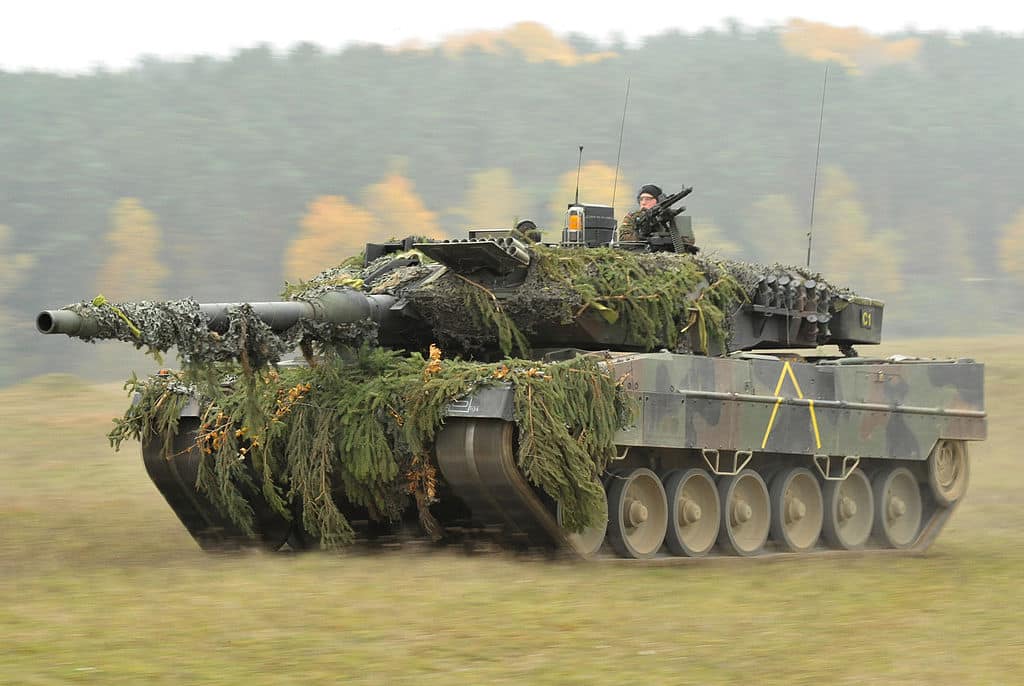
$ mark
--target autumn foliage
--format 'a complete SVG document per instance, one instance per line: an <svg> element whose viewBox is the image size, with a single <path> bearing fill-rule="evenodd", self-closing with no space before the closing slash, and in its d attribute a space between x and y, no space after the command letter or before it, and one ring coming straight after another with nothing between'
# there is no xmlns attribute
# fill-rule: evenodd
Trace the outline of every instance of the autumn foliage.
<svg viewBox="0 0 1024 686"><path fill-rule="evenodd" d="M537 63L550 61L565 66L596 62L617 56L617 53L607 51L581 55L568 43L559 38L551 29L537 22L523 21L498 31L474 31L450 37L443 43L443 50L447 56L454 57L473 49L492 54L517 54L528 62Z"/></svg>
<svg viewBox="0 0 1024 686"><path fill-rule="evenodd" d="M106 236L106 258L98 274L96 283L97 291L112 300L124 300L155 299L161 297L161 284L170 272L161 260L162 244L161 231L153 214L136 198L121 198L111 212L111 229Z"/></svg>
<svg viewBox="0 0 1024 686"><path fill-rule="evenodd" d="M361 207L352 204L342 196L331 195L318 197L309 204L307 214L302 218L300 236L288 246L284 262L285 278L290 281L306 280L327 268L335 266L348 257L361 251L365 243L378 237L378 224L373 215Z"/></svg>
<svg viewBox="0 0 1024 686"><path fill-rule="evenodd" d="M284 260L285 279L292 282L307 280L324 270L338 265L346 259L363 251L366 243L413 235L434 238L443 238L435 212L430 211L416 194L412 183L405 177L397 173L393 173L366 188L364 194L365 205L359 206L338 195L321 196L313 200L301 222L301 233L288 247Z"/></svg>
<svg viewBox="0 0 1024 686"><path fill-rule="evenodd" d="M365 192L365 205L379 222L379 238L390 236L402 237L412 235L439 238L444 237L439 227L437 214L428 209L420 197L416 194L413 183L406 177L397 173L391 173L379 182L368 187Z"/></svg>
<svg viewBox="0 0 1024 686"><path fill-rule="evenodd" d="M859 28L853 27L840 27L797 19L790 21L781 36L782 46L790 53L821 62L836 62L853 72L861 72L876 67L890 64L912 62L918 55L921 49L921 41L916 38L889 40L875 36Z"/></svg>

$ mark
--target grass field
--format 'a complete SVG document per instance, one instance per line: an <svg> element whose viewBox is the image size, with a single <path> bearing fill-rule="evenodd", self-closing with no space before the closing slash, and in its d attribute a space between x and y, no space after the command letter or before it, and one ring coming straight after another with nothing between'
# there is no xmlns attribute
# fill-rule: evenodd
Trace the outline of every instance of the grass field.
<svg viewBox="0 0 1024 686"><path fill-rule="evenodd" d="M546 683L1008 684L1024 682L1024 516L1024 476L1016 453L1024 443L1024 416L1018 409L1024 377L1023 336L980 339L889 342L878 352L971 357L985 362L990 439L971 446L972 479L967 498L928 555L720 561L663 568L535 561L510 556L400 551L376 553L210 556L200 552L148 480L135 443L115 454L104 436L127 400L119 385L88 385L68 376L50 376L0 391L0 637L0 684L93 683L97 684Z"/></svg>

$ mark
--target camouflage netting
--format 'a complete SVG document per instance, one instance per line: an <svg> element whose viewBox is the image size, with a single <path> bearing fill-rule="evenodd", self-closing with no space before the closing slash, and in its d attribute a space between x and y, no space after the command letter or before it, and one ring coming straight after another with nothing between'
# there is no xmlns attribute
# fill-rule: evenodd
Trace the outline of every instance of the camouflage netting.
<svg viewBox="0 0 1024 686"><path fill-rule="evenodd" d="M636 348L676 347L679 331L702 310L711 313L711 322L721 322L720 306L730 301L742 302L744 296L725 272L690 257L668 253L638 254L608 249L564 250L534 245L525 280L513 287L495 287L448 270L425 283L420 283L435 271L425 266L401 268L376 279L365 278L380 269L379 261L361 270L354 267L326 271L308 284L308 289L292 292L293 297L310 298L320 293L326 284L354 285L371 294L385 293L409 301L443 347L474 357L491 353L530 355L529 340L553 325L568 325L582 317L599 316L606 325L616 325L629 332ZM720 326L711 335L722 340L728 333Z"/></svg>
<svg viewBox="0 0 1024 686"><path fill-rule="evenodd" d="M201 394L204 408L196 445L205 457L200 468L199 489L246 532L253 533L253 509L242 492L252 488L285 517L293 516L292 502L300 505L303 528L329 548L350 543L354 535L343 510L364 506L374 519L396 520L407 507L417 506L425 530L438 536L440 528L428 509L436 497L438 473L431 449L449 403L484 385L503 383L515 388L515 419L521 430L516 459L527 479L563 505L564 524L574 531L599 521L603 495L598 477L614 454L614 433L629 422L629 401L618 383L605 373L595 358L582 357L554 365L511 359L493 365L443 360L435 347L429 358L366 347L350 357L330 355L312 367L265 368L254 374L234 376L230 385L190 379L184 372L130 380L126 388L140 395L109 435L116 448L127 438L168 440L175 430L182 405L194 394ZM219 372L239 374L237 365L221 365Z"/></svg>
<svg viewBox="0 0 1024 686"><path fill-rule="evenodd" d="M800 267L759 264L667 252L639 253L603 248L571 250L531 244L531 262L524 280L511 288L492 278L493 284L446 270L438 276L429 266L404 267L374 279L373 275L394 256L384 257L363 269L355 265L327 271L287 295L307 300L338 284L358 288L370 294L385 293L410 302L418 315L429 325L434 339L444 347L475 358L493 353L530 355L529 342L555 325L568 325L580 320L599 318L595 326L613 326L622 329L632 349L708 352L713 349L728 350L731 336L729 314L751 300L759 284L767 278L789 277L824 286L830 300L853 293L826 283L820 275Z"/></svg>
<svg viewBox="0 0 1024 686"><path fill-rule="evenodd" d="M144 301L114 304L99 296L93 300L70 305L66 308L95 323L96 333L81 337L87 341L114 339L129 342L140 348L144 346L154 353L162 353L176 347L183 363L189 366L236 360L242 361L246 366L259 367L278 362L304 341L315 341L322 347L373 343L376 339L376 326L373 322L333 323L301 319L293 326L282 332L275 332L256 315L250 305L243 303L228 308L228 327L221 332L211 330L199 304L194 299L154 302Z"/></svg>

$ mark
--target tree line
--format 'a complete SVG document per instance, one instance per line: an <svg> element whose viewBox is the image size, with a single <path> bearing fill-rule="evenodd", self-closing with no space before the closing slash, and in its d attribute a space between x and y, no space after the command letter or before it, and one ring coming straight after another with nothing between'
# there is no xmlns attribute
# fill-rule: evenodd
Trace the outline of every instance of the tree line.
<svg viewBox="0 0 1024 686"><path fill-rule="evenodd" d="M832 281L887 301L887 335L1007 331L1022 310L1014 287L1024 284L1024 203L1015 184L1024 169L1024 92L1012 69L1024 59L1024 39L986 31L955 37L940 33L874 36L857 31L795 21L783 28L750 30L738 25L692 34L665 32L638 45L600 45L582 35L557 36L537 23L466 35L432 47L353 46L333 53L305 43L283 54L259 45L226 58L196 57L186 61L143 59L132 69L75 75L0 72L0 370L1 384L53 369L83 370L70 360L89 358L63 341L36 341L32 323L34 312L103 294L112 299L195 297L202 301L274 299L286 280L302 280L358 251L364 242L408 235L460 236L469 227L507 226L528 216L555 234L579 178L581 200L615 205L619 216L633 206L636 186L652 181L671 191L686 183L696 190L686 201L701 245L726 257L803 265L811 232L811 266Z"/></svg>

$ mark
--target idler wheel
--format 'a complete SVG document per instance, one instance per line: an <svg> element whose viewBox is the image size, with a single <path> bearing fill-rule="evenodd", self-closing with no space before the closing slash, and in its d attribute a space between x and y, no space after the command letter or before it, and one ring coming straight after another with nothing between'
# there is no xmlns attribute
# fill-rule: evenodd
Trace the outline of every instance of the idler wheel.
<svg viewBox="0 0 1024 686"><path fill-rule="evenodd" d="M630 558L651 558L657 553L665 537L668 520L668 505L661 481L652 470L644 468L637 468L613 477L608 492L609 521L608 538L613 548L620 556Z"/></svg>
<svg viewBox="0 0 1024 686"><path fill-rule="evenodd" d="M827 481L824 486L824 513L822 535L830 547L848 550L854 550L863 547L871 533L874 520L874 497L870 482L862 470L858 469L851 472L844 481Z"/></svg>
<svg viewBox="0 0 1024 686"><path fill-rule="evenodd" d="M674 555L697 557L704 556L711 550L718 536L721 518L719 494L712 477L704 470L697 467L684 470L674 470L665 475L664 486L669 505L668 525L665 540L667 547Z"/></svg>
<svg viewBox="0 0 1024 686"><path fill-rule="evenodd" d="M873 532L877 539L888 547L903 548L911 546L917 537L922 517L922 500L917 481L913 474L906 467L896 467L878 472L873 482L873 492L875 503L875 519Z"/></svg>
<svg viewBox="0 0 1024 686"><path fill-rule="evenodd" d="M744 469L735 475L723 477L718 484L720 500L722 504L718 542L726 552L743 556L752 556L758 554L766 542L770 528L770 503L768 490L762 477L753 469Z"/></svg>
<svg viewBox="0 0 1024 686"><path fill-rule="evenodd" d="M962 441L952 440L939 440L936 444L927 461L929 484L937 502L944 507L949 507L958 502L965 492L968 484L969 476L969 468L966 444Z"/></svg>
<svg viewBox="0 0 1024 686"><path fill-rule="evenodd" d="M812 549L816 544L822 531L823 513L823 498L818 480L808 469L795 467L781 471L773 480L771 491L771 537L785 549L794 552L802 552Z"/></svg>

